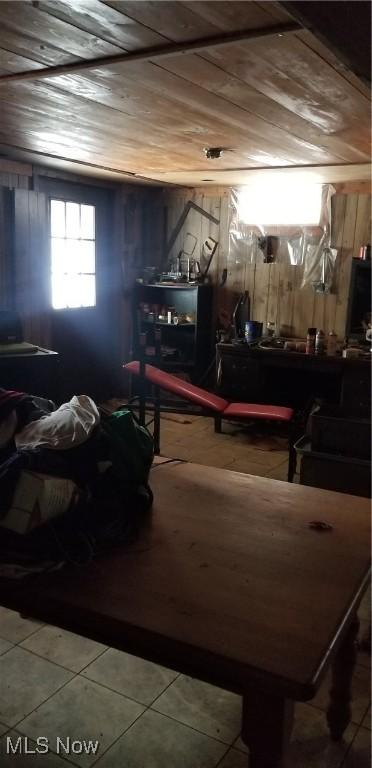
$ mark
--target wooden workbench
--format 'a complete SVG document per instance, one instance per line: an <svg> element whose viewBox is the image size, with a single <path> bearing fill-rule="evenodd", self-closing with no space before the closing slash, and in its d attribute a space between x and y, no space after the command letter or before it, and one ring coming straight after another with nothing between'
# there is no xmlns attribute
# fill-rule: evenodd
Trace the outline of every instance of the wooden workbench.
<svg viewBox="0 0 372 768"><path fill-rule="evenodd" d="M370 410L371 374L371 358L344 358L340 356L312 355L279 349L264 348L245 344L219 343L216 347L216 369L217 391L220 395L234 401L267 402L278 405L282 404L301 409L311 399L320 398L332 403L342 405L349 413Z"/></svg>
<svg viewBox="0 0 372 768"><path fill-rule="evenodd" d="M139 540L128 548L120 548L82 568L66 567L63 571L20 584L0 581L0 603L23 613L162 664L243 695L242 735L250 749L250 768L278 768L290 734L294 701L313 698L330 663L334 661L335 674L328 720L333 737L340 738L349 720L350 681L354 655L353 643L357 629L356 611L369 577L370 529L369 502L364 499L198 465L173 462L158 464L152 469L151 482L155 499L153 514ZM315 518L333 525L329 531L317 531L308 525Z"/></svg>

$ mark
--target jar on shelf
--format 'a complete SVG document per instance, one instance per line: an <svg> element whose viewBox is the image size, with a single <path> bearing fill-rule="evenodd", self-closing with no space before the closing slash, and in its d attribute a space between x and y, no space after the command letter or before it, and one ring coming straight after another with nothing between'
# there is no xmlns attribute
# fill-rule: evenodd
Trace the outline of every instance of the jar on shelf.
<svg viewBox="0 0 372 768"><path fill-rule="evenodd" d="M308 330L306 341L306 354L314 354L315 352L316 330L317 329L313 327L309 327Z"/></svg>
<svg viewBox="0 0 372 768"><path fill-rule="evenodd" d="M265 335L269 338L271 338L275 336L276 334L276 323L272 321L268 321L266 325L266 333Z"/></svg>
<svg viewBox="0 0 372 768"><path fill-rule="evenodd" d="M319 329L317 332L316 336L315 345L315 354L319 355L324 354L325 350L325 335L323 331L324 330Z"/></svg>
<svg viewBox="0 0 372 768"><path fill-rule="evenodd" d="M330 331L328 335L327 342L327 355L330 356L335 356L337 352L337 335L334 331Z"/></svg>

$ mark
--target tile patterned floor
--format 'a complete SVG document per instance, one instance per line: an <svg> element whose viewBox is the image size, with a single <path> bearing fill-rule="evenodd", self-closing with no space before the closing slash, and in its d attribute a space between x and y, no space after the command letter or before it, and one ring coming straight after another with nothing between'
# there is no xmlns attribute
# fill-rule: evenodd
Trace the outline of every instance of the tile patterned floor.
<svg viewBox="0 0 372 768"><path fill-rule="evenodd" d="M0 767L7 768L66 768L73 766L107 768L248 768L248 751L239 736L241 703L239 697L159 666L58 629L23 619L13 612L0 607ZM310 704L298 704L287 768L370 768L370 656L360 651L353 681L352 720L341 743L331 743L327 730L324 711L327 705L327 680ZM227 428L226 434L214 435L211 420L185 417L190 423L163 420L162 449L163 454L285 480L287 459L284 441L257 441L256 437ZM66 753L67 738L92 740L101 743L98 752L88 754ZM360 606L361 632L367 631L370 614L370 593ZM28 737L29 754L11 754L7 748ZM49 753L32 753L37 747L35 739L41 736L49 738Z"/></svg>

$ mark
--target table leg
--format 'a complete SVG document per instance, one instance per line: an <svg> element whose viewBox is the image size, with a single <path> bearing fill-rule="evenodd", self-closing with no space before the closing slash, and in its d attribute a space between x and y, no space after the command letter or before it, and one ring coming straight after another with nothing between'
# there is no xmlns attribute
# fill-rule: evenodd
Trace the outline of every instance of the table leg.
<svg viewBox="0 0 372 768"><path fill-rule="evenodd" d="M345 730L351 719L351 691L352 677L357 654L356 641L359 628L359 619L355 616L341 645L336 655L332 668L332 682L330 692L330 702L327 714L327 720L332 739L337 740L341 739Z"/></svg>
<svg viewBox="0 0 372 768"><path fill-rule="evenodd" d="M250 750L249 768L284 768L284 761L286 749L289 743L293 722L294 702L280 697L276 697L269 694L254 690L243 696L242 738Z"/></svg>

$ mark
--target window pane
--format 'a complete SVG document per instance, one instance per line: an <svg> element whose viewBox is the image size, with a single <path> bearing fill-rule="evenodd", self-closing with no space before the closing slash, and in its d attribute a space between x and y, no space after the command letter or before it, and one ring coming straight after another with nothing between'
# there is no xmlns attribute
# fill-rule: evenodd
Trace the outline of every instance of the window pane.
<svg viewBox="0 0 372 768"><path fill-rule="evenodd" d="M51 243L52 272L65 273L71 272L73 269L73 259L74 243L68 240L56 238L52 238Z"/></svg>
<svg viewBox="0 0 372 768"><path fill-rule="evenodd" d="M71 203L67 202L66 205L66 236L69 238L80 238L80 217L79 204L75 203Z"/></svg>
<svg viewBox="0 0 372 768"><path fill-rule="evenodd" d="M72 267L75 272L90 273L95 273L95 241L87 241L81 240L71 244L71 248L73 248L73 254Z"/></svg>
<svg viewBox="0 0 372 768"><path fill-rule="evenodd" d="M50 212L51 216L51 233L52 237L65 237L65 204L63 201L55 200L51 200L51 208Z"/></svg>
<svg viewBox="0 0 372 768"><path fill-rule="evenodd" d="M67 306L66 302L68 293L66 285L66 280L65 276L57 273L53 273L52 276L52 305L54 309L59 309L63 308Z"/></svg>
<svg viewBox="0 0 372 768"><path fill-rule="evenodd" d="M88 307L89 306L96 306L96 294L95 275L82 275L78 277L79 282L79 286L80 306Z"/></svg>
<svg viewBox="0 0 372 768"><path fill-rule="evenodd" d="M81 216L80 237L87 239L95 239L95 210L94 206L85 205L81 205Z"/></svg>
<svg viewBox="0 0 372 768"><path fill-rule="evenodd" d="M65 275L55 272L52 276L52 305L54 309L73 308L95 306L96 300L95 275Z"/></svg>
<svg viewBox="0 0 372 768"><path fill-rule="evenodd" d="M73 275L69 275L66 279L66 289L67 293L66 300L67 307L76 308L82 306L82 298L80 288L79 280L79 276Z"/></svg>

